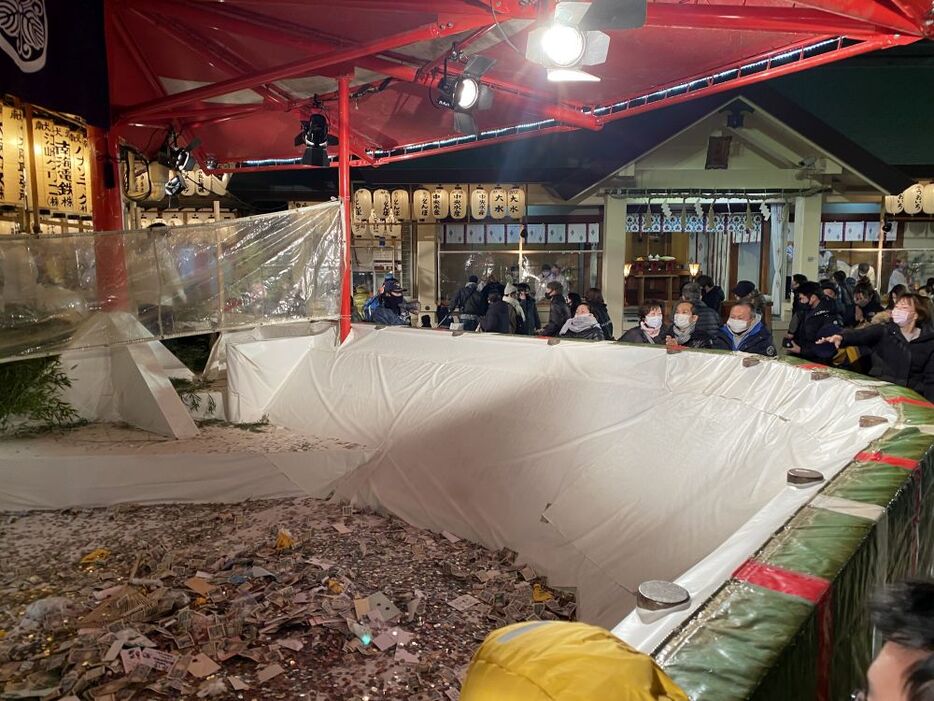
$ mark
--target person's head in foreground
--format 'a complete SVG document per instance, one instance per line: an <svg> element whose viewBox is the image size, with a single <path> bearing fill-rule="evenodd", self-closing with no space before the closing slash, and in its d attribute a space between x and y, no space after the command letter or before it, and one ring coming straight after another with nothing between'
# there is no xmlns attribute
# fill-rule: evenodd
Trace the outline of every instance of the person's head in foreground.
<svg viewBox="0 0 934 701"><path fill-rule="evenodd" d="M755 325L755 311L752 303L744 301L733 305L730 312L730 316L727 322L728 329L737 335L742 335Z"/></svg>
<svg viewBox="0 0 934 701"><path fill-rule="evenodd" d="M856 701L934 701L934 581L906 581L888 587L876 596L871 606L873 624L882 637L883 645L867 673L867 689L852 695Z"/></svg>

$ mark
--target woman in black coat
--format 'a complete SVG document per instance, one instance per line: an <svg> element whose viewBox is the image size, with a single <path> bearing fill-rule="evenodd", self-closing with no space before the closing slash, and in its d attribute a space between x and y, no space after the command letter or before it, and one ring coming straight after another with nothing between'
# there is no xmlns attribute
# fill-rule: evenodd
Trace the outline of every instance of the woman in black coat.
<svg viewBox="0 0 934 701"><path fill-rule="evenodd" d="M892 320L883 324L873 324L861 329L845 330L841 333L821 339L817 342L833 343L836 347L857 346L868 347L871 351L871 376L910 388L934 403L934 329L930 304L926 298L911 293L900 296L892 311Z"/></svg>
<svg viewBox="0 0 934 701"><path fill-rule="evenodd" d="M671 327L664 325L662 303L655 300L646 300L639 308L639 326L628 329L620 338L620 342L651 344L665 344L667 336L671 335Z"/></svg>
<svg viewBox="0 0 934 701"><path fill-rule="evenodd" d="M589 288L584 295L584 299L600 326L605 340L613 340L613 324L609 315L601 290L598 288Z"/></svg>

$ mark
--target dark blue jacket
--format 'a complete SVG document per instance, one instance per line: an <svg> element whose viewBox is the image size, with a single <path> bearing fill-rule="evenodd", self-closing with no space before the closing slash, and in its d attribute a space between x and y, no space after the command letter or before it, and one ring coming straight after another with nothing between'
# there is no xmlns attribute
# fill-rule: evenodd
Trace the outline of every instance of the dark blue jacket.
<svg viewBox="0 0 934 701"><path fill-rule="evenodd" d="M741 338L738 345L734 345L734 337L726 323L721 327L713 343L714 348L723 350L740 351L774 357L777 353L770 330L760 320L747 332Z"/></svg>

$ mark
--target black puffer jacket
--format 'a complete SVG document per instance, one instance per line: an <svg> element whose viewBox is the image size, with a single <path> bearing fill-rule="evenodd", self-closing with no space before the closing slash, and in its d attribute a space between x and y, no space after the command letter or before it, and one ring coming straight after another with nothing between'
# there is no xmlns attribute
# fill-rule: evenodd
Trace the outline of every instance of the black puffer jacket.
<svg viewBox="0 0 934 701"><path fill-rule="evenodd" d="M484 331L505 334L515 333L517 316L513 307L504 301L501 300L496 302L489 304L487 312L480 320L480 328Z"/></svg>
<svg viewBox="0 0 934 701"><path fill-rule="evenodd" d="M537 330L540 326L540 320L535 300L530 295L524 299L520 299L520 303L522 307L525 317L524 322L520 322L521 327L518 332L527 335L534 336Z"/></svg>
<svg viewBox="0 0 934 701"><path fill-rule="evenodd" d="M593 302L587 302L589 308L599 324L601 329L604 340L613 340L613 324L608 312L606 305Z"/></svg>
<svg viewBox="0 0 934 701"><path fill-rule="evenodd" d="M542 330L541 336L557 336L565 323L571 316L571 312L568 304L562 294L551 297L550 304L549 321Z"/></svg>
<svg viewBox="0 0 934 701"><path fill-rule="evenodd" d="M640 325L630 328L620 337L619 342L650 344L666 344L666 337L672 335L671 326L663 324L660 328L658 335L654 339L650 339L643 331Z"/></svg>
<svg viewBox="0 0 934 701"><path fill-rule="evenodd" d="M883 324L875 324L859 329L842 331L843 341L840 346L861 346L870 348L872 365L870 375L879 379L907 387L922 395L929 401L934 402L934 327L930 326L921 329L921 335L916 339L909 342L895 323L890 322Z"/></svg>
<svg viewBox="0 0 934 701"><path fill-rule="evenodd" d="M795 332L794 339L801 349L800 357L818 362L825 363L835 354L834 348L828 344L816 344L816 341L823 337L839 333L842 322L840 315L836 312L834 300L822 299L815 308L805 311Z"/></svg>

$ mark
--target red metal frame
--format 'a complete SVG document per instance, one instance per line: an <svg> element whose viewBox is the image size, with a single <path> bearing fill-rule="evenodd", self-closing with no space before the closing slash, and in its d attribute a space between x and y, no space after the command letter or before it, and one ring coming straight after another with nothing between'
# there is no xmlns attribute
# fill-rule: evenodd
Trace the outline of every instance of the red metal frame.
<svg viewBox="0 0 934 701"><path fill-rule="evenodd" d="M349 88L350 79L347 75L339 77L339 193L344 236L343 247L343 264L341 294L340 339L343 344L351 330L351 280L352 276L351 259L351 200L350 177L350 111Z"/></svg>
<svg viewBox="0 0 934 701"><path fill-rule="evenodd" d="M473 24L466 20L462 24L453 21L442 24L431 24L396 34L380 40L310 58L304 59L186 91L130 107L120 114L119 123L128 123L140 118L145 119L151 110L159 112L245 89L250 89L263 84L316 72L329 67L351 62L359 58L421 41L448 36L483 25L487 20L473 20Z"/></svg>
<svg viewBox="0 0 934 701"><path fill-rule="evenodd" d="M93 223L95 231L118 231L124 228L122 199L120 191L120 179L117 170L117 141L114 134L92 126L88 126L89 143L91 150L91 177L93 210ZM127 278L122 236L95 236L94 241L97 293L102 309L106 311L126 310L128 306Z"/></svg>

